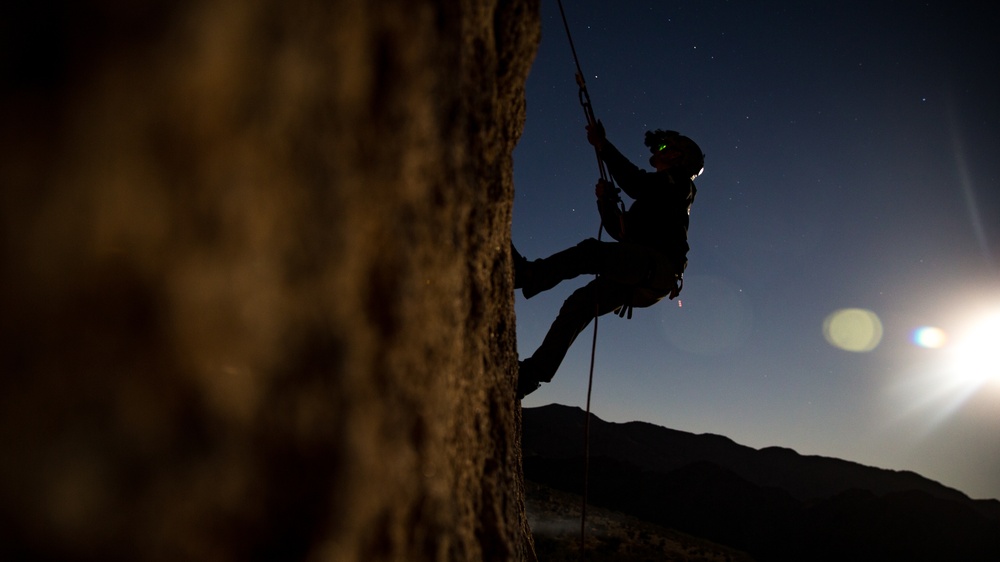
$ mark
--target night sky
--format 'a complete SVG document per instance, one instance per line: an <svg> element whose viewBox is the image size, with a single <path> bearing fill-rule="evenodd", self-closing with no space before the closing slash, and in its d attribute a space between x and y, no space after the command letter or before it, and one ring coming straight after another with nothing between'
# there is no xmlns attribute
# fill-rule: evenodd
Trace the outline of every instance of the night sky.
<svg viewBox="0 0 1000 562"><path fill-rule="evenodd" d="M649 169L643 135L647 129L675 129L695 139L708 157L691 215L689 265L680 299L637 310L632 321L610 315L600 318L592 411L609 422L640 420L695 433L716 433L756 448L775 445L889 469L914 471L978 498L1000 498L1000 41L998 8L987 2L727 2L565 1L564 6L597 117L604 122L609 139L638 166ZM515 199L512 240L528 259L543 257L599 234L593 187L599 175L593 149L587 144L570 49L555 0L542 0L542 42L528 82L526 130L515 152ZM554 403L585 406L593 324L577 340L555 378L522 402L525 408ZM566 296L591 278L581 276L527 301L517 292L518 345L522 359L534 351Z"/></svg>

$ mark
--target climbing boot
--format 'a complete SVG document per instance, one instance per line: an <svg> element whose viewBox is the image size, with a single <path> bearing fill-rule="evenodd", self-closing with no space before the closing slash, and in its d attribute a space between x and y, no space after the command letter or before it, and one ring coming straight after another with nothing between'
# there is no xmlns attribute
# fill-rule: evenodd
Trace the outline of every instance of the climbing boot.
<svg viewBox="0 0 1000 562"><path fill-rule="evenodd" d="M541 286L538 282L539 278L538 271L538 260L534 261L530 261L525 258L517 251L515 247L511 243L511 250L514 267L514 289L521 289L525 298L529 298L555 285L545 286Z"/></svg>
<svg viewBox="0 0 1000 562"><path fill-rule="evenodd" d="M514 266L514 289L521 289L524 297L529 299L536 295L557 285L561 278L551 274L551 267L546 267L546 260L539 260L529 261L517 252L516 248L511 243L511 250Z"/></svg>
<svg viewBox="0 0 1000 562"><path fill-rule="evenodd" d="M530 266L530 262L519 253L511 242L511 250L514 272L514 288L518 289L524 286L526 279L529 275L528 270Z"/></svg>
<svg viewBox="0 0 1000 562"><path fill-rule="evenodd" d="M526 396L539 388L541 383L533 377L528 366L530 359L523 361L519 361L518 366L517 399L521 400Z"/></svg>

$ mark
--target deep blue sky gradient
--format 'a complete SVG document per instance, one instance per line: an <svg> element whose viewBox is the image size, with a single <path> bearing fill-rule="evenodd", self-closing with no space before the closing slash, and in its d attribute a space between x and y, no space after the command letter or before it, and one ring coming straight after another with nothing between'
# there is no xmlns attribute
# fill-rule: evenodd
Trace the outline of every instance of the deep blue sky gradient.
<svg viewBox="0 0 1000 562"><path fill-rule="evenodd" d="M696 140L708 156L691 219L689 265L681 301L665 301L626 320L606 315L600 322L592 411L610 421L642 420L686 431L718 433L753 447L777 445L891 469L912 470L979 498L1000 496L1000 365L995 379L975 389L957 383L949 348L925 349L911 342L914 329L932 325L955 337L978 314L1000 308L1000 50L998 9L979 2L727 2L563 1L593 104L611 139L635 164L649 168L642 136L647 129L676 129ZM599 233L593 186L599 174L577 97L574 64L555 0L542 0L543 40L528 82L526 128L515 153L514 244L530 259L548 255ZM524 405L585 404L591 339L591 328L578 339L555 379L525 400ZM878 347L866 353L844 351L829 344L823 334L823 320L842 307L874 311L885 329ZM566 295L589 279L579 277L528 301L516 297L520 356L533 352Z"/></svg>

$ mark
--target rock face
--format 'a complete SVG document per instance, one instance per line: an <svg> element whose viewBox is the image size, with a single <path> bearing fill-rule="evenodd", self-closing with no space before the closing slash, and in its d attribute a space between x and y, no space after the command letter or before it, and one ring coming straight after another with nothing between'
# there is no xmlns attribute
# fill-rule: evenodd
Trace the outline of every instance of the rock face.
<svg viewBox="0 0 1000 562"><path fill-rule="evenodd" d="M520 412L514 397L516 354L509 243L512 200L512 152L524 120L524 83L540 37L537 0L301 0L118 1L46 2L15 1L2 8L2 36L0 287L0 559L157 560L534 560L524 515L519 446Z"/></svg>

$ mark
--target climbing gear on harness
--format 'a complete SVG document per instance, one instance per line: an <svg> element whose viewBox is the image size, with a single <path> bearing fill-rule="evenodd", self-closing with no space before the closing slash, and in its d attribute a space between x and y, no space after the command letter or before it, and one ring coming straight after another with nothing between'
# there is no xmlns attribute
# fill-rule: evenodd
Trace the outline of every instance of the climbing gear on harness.
<svg viewBox="0 0 1000 562"><path fill-rule="evenodd" d="M673 280L673 286L666 290L666 288L655 288L648 286L638 286L633 288L627 302L614 311L619 317L631 320L634 307L644 308L654 305L665 297L672 299L679 295L683 284L683 279L682 274L675 274Z"/></svg>

